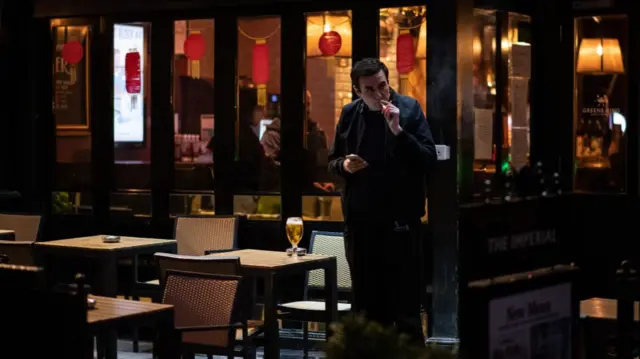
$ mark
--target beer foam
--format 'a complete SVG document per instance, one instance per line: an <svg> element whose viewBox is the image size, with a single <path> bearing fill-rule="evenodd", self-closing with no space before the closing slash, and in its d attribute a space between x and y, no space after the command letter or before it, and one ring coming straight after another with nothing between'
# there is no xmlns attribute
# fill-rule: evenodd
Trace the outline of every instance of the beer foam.
<svg viewBox="0 0 640 359"><path fill-rule="evenodd" d="M298 217L291 217L287 219L287 224L301 224L303 223L302 218Z"/></svg>

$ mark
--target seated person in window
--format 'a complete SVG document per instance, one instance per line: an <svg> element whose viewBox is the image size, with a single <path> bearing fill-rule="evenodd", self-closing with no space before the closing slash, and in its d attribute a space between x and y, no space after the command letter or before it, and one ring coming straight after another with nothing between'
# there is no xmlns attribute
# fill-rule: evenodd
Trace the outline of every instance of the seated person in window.
<svg viewBox="0 0 640 359"><path fill-rule="evenodd" d="M259 190L261 165L264 154L258 135L257 128L259 129L259 121L263 116L262 107L255 105L250 107L251 112L247 111L243 114L241 113L239 120L238 137L239 144L238 149L238 156L236 165L237 173L236 179L241 181L240 186L245 189L250 190ZM258 118L258 125L256 125L256 118Z"/></svg>
<svg viewBox="0 0 640 359"><path fill-rule="evenodd" d="M314 177L318 167L317 162L317 152L328 149L326 136L324 132L316 122L311 119L311 104L312 98L310 92L306 90L306 100L305 105L306 109L307 129L307 148L305 160L305 170L303 174L306 177L304 183L312 183L313 187L309 190L314 190L319 189L325 192L330 192L334 191L334 187L333 183L326 182L316 182ZM265 154L276 166L280 166L280 135L281 121L279 118L275 118L272 123L268 125L261 141Z"/></svg>

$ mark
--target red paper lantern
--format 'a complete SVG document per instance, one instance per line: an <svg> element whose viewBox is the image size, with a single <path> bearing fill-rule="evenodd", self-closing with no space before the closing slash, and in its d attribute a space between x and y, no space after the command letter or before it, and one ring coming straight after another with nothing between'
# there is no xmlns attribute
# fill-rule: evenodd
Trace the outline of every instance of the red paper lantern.
<svg viewBox="0 0 640 359"><path fill-rule="evenodd" d="M415 58L414 41L410 33L405 33L398 36L397 40L396 49L396 65L398 73L403 74L409 74L413 70Z"/></svg>
<svg viewBox="0 0 640 359"><path fill-rule="evenodd" d="M265 41L257 41L253 47L252 60L252 76L254 83L258 85L262 84L266 85L269 79L269 49Z"/></svg>
<svg viewBox="0 0 640 359"><path fill-rule="evenodd" d="M342 42L341 36L338 32L334 31L330 31L323 33L319 39L319 43L318 45L321 52L324 56L333 56L337 54L341 48Z"/></svg>
<svg viewBox="0 0 640 359"><path fill-rule="evenodd" d="M269 63L269 49L265 40L257 40L253 48L252 59L252 74L253 82L257 85L258 89L257 99L258 105L262 106L266 105L266 86L269 80L269 72L270 68Z"/></svg>
<svg viewBox="0 0 640 359"><path fill-rule="evenodd" d="M82 59L84 54L84 50L82 44L78 41L72 41L65 43L62 49L62 56L64 60L68 63L73 65L79 63Z"/></svg>
<svg viewBox="0 0 640 359"><path fill-rule="evenodd" d="M141 91L141 57L139 52L135 51L136 52L130 52L125 55L125 80L126 92L134 94L139 94Z"/></svg>
<svg viewBox="0 0 640 359"><path fill-rule="evenodd" d="M205 50L205 41L202 35L198 33L194 33L189 35L184 42L184 52L187 57L191 60L195 61L199 60L204 56Z"/></svg>

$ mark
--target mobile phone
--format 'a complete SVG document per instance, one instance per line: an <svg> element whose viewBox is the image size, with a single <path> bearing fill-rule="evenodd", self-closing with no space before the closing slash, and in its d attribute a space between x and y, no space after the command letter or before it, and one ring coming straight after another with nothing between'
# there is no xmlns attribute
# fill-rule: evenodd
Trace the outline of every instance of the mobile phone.
<svg viewBox="0 0 640 359"><path fill-rule="evenodd" d="M345 157L350 160L361 160L361 159L358 155L352 154L348 155Z"/></svg>

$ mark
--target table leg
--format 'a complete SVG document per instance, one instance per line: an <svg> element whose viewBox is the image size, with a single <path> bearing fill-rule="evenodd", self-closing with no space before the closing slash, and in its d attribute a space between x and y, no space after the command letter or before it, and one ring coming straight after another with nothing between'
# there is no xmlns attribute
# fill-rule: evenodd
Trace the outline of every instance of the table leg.
<svg viewBox="0 0 640 359"><path fill-rule="evenodd" d="M156 343L158 349L154 348L154 351L158 359L180 359L180 344L181 342L180 333L175 330L174 321L174 315L173 311L171 311L159 321L157 326L158 330L158 337Z"/></svg>
<svg viewBox="0 0 640 359"><path fill-rule="evenodd" d="M264 292L265 300L265 323L264 321L265 329L265 336L264 359L280 359L279 346L279 331L277 319L277 310L275 294L275 282L276 278L275 273L269 272L264 276L265 288L265 294Z"/></svg>
<svg viewBox="0 0 640 359"><path fill-rule="evenodd" d="M110 256L101 263L99 280L99 291L96 291L101 295L111 297L116 297L117 295L118 282L117 259L115 256ZM117 330L109 330L104 332L103 337L100 339L104 341L105 355L105 359L117 359Z"/></svg>
<svg viewBox="0 0 640 359"><path fill-rule="evenodd" d="M325 285L325 299L326 319L327 323L326 330L326 340L328 341L332 333L329 324L338 321L337 284L337 265L335 259L324 269Z"/></svg>
<svg viewBox="0 0 640 359"><path fill-rule="evenodd" d="M94 293L104 296L111 297L117 297L118 280L117 263L117 258L114 256L109 256L109 258L105 258L100 264L99 271L99 276L98 287Z"/></svg>

